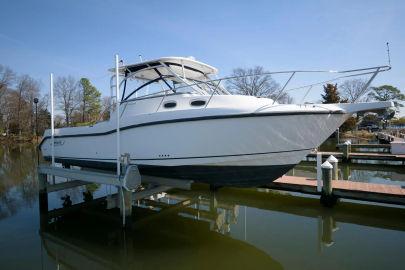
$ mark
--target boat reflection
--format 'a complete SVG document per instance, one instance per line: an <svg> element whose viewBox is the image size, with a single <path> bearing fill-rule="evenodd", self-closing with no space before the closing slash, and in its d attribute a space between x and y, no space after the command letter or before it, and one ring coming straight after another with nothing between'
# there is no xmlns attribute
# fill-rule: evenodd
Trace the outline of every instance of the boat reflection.
<svg viewBox="0 0 405 270"><path fill-rule="evenodd" d="M191 197L180 194L161 194L137 202L134 208L132 226L126 230L122 230L117 222L112 222L111 215L118 214L116 210L104 211L97 209L77 212L62 216L47 224L42 223L40 234L43 248L56 269L136 269L154 269L158 268L173 269L248 269L283 269L281 265L265 252L245 242L229 236L230 225L237 223L239 205L220 205L214 196L207 197L203 196Z"/></svg>
<svg viewBox="0 0 405 270"><path fill-rule="evenodd" d="M119 209L105 210L105 204L82 208L78 211L68 211L66 215L61 215L61 211L57 209L58 217L52 216L53 210L48 213L52 218L51 222L42 222L40 233L44 249L53 263L58 269L62 266L71 269L87 268L92 269L127 269L138 267L143 269L164 267L170 269L242 268L261 269L283 269L282 265L271 256L271 249L258 243L257 237L274 247L283 245L287 236L273 237L274 225L267 223L269 233L255 232L266 224L261 224L257 211L265 212L266 218L274 218L273 223L280 219L280 214L308 220L315 220L313 231L317 238L318 252L322 253L326 249L334 245L336 232L342 230L341 225L346 223L386 229L405 231L404 209L399 209L342 202L334 209L323 208L317 199L296 196L262 189L238 189L226 188L213 192L202 186L198 186L188 191L173 190L166 193L162 193L134 202L131 226L126 231L120 228ZM296 230L300 230L300 223L296 223Z"/></svg>

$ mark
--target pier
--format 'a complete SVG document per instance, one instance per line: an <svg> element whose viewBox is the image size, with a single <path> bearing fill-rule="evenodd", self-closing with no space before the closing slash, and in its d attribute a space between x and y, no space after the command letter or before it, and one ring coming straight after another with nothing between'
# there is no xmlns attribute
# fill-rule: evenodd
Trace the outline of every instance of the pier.
<svg viewBox="0 0 405 270"><path fill-rule="evenodd" d="M377 135L377 139L382 142L388 143L396 141L404 141L405 139L405 133L401 133L401 132L397 130L395 131L390 131L378 132Z"/></svg>
<svg viewBox="0 0 405 270"><path fill-rule="evenodd" d="M356 151L367 151L372 150L372 152L381 152L386 153L384 152L390 153L391 148L390 144L352 144L350 145L351 149L356 149ZM336 149L340 149L344 147L344 144L338 144ZM381 151L373 151L376 150L376 149Z"/></svg>
<svg viewBox="0 0 405 270"><path fill-rule="evenodd" d="M405 188L399 186L393 185L377 184L344 180L332 180L333 193L337 198L348 199L381 203L401 205L405 205ZM317 181L318 180L304 177L290 176L284 176L264 186L271 189L315 195L322 195L317 189Z"/></svg>
<svg viewBox="0 0 405 270"><path fill-rule="evenodd" d="M342 162L365 161L383 161L396 162L389 165L405 165L405 154L392 154L388 153L356 152L349 152L348 155L343 152L330 152L318 151L318 153L321 153L324 159L331 155L335 156L338 160ZM317 152L312 152L306 156L306 161L310 161L310 159L316 159Z"/></svg>

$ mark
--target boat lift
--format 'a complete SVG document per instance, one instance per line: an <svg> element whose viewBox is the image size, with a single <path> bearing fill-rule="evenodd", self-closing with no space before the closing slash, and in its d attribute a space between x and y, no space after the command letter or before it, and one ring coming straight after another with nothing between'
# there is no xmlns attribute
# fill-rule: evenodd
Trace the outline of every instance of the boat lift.
<svg viewBox="0 0 405 270"><path fill-rule="evenodd" d="M83 169L65 168L47 165L40 165L38 168L39 190L40 210L43 213L48 212L48 193L67 189L85 185L91 183L101 184L105 185L116 186L118 190L118 194L110 195L107 196L107 209L119 207L122 218L122 225L126 227L127 220L132 214L132 204L139 200L174 188L186 190L190 190L193 181L181 180L168 178L140 175L137 165L129 165L129 154L124 154L120 159L120 163L123 164L122 174L118 175L109 172L91 171ZM56 177L61 177L67 180L60 183L56 183L48 180Z"/></svg>
<svg viewBox="0 0 405 270"><path fill-rule="evenodd" d="M120 146L120 115L119 111L120 107L120 98L119 87L120 83L119 72L119 56L115 54L116 94L117 126L116 151L117 169L115 174L110 172L91 171L86 169L64 168L55 166L54 137L55 132L54 127L54 103L53 80L53 73L50 74L51 119L51 134L52 154L51 165L38 165L39 192L40 210L43 213L48 212L48 193L93 183L114 186L118 188L118 194L107 196L107 208L119 207L122 218L122 225L126 226L128 217L132 215L132 204L133 202L170 189L174 188L190 190L193 181L182 180L167 178L141 175L137 166L130 164L130 155L127 153L121 155ZM59 183L55 183L55 177L62 177L68 181ZM53 179L53 181L48 180Z"/></svg>

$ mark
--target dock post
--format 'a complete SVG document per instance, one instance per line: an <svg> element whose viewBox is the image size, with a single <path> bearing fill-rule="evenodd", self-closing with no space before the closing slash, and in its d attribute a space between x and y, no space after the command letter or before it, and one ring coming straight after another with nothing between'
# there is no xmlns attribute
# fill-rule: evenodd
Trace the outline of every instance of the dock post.
<svg viewBox="0 0 405 270"><path fill-rule="evenodd" d="M332 180L338 180L338 159L336 158L332 155L326 160L333 166L332 175Z"/></svg>
<svg viewBox="0 0 405 270"><path fill-rule="evenodd" d="M337 201L337 199L335 195L334 197L333 191L332 180L332 176L333 166L327 161L326 161L321 165L322 171L322 179L323 185L321 195L321 202L324 206L328 207L332 207Z"/></svg>
<svg viewBox="0 0 405 270"><path fill-rule="evenodd" d="M322 173L321 169L322 159L322 154L319 152L318 151L316 156L317 168L317 191L320 192L321 192L322 186Z"/></svg>
<svg viewBox="0 0 405 270"><path fill-rule="evenodd" d="M344 142L342 146L343 150L342 148L343 153L341 154L343 154L343 158L341 158L345 161L349 161L350 159L351 145L350 141L346 141L345 144Z"/></svg>
<svg viewBox="0 0 405 270"><path fill-rule="evenodd" d="M39 204L40 222L41 228L45 228L46 225L47 227L48 221L48 202L47 181L47 175L42 173L38 172L39 192Z"/></svg>

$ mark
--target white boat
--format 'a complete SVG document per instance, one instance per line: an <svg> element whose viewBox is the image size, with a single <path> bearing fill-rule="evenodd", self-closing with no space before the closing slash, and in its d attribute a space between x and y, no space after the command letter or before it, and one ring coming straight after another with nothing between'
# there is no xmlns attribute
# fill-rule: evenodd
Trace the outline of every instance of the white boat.
<svg viewBox="0 0 405 270"><path fill-rule="evenodd" d="M123 94L119 102L120 122L120 154L129 153L131 164L137 164L142 174L194 180L218 186L259 186L272 181L283 175L323 142L354 112L389 108L392 102L357 103L353 104L279 104L272 99L230 94L220 83L229 78L213 80L209 77L217 73L216 68L189 58L175 57L166 57L120 67L119 72L122 79L121 87ZM54 139L54 153L55 161L63 164L106 169L116 169L117 152L116 147L116 110L111 113L110 120L98 123L92 126L60 128L55 130ZM51 131L46 130L40 148L46 160L50 160L52 153ZM379 67L351 71L359 73L375 75L389 67ZM130 84L135 82L142 84L134 89L129 88ZM286 71L292 76L300 71ZM114 75L111 81L114 89Z"/></svg>

